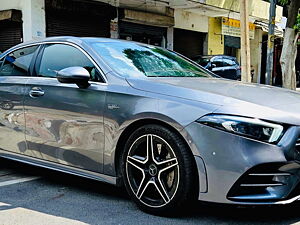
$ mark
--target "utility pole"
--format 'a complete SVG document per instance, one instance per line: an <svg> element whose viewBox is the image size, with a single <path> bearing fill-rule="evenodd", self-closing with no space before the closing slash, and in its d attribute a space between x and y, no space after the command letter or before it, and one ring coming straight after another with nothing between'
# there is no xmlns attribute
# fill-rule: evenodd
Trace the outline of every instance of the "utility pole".
<svg viewBox="0 0 300 225"><path fill-rule="evenodd" d="M269 19L268 41L267 56L266 75L266 84L271 85L272 85L273 64L274 58L274 37L275 24L276 10L276 6L277 0L270 0Z"/></svg>
<svg viewBox="0 0 300 225"><path fill-rule="evenodd" d="M240 0L241 5L240 3L241 31L241 69L242 71L241 78L243 82L251 82L251 74L250 53L250 49L249 28L249 19L248 0Z"/></svg>

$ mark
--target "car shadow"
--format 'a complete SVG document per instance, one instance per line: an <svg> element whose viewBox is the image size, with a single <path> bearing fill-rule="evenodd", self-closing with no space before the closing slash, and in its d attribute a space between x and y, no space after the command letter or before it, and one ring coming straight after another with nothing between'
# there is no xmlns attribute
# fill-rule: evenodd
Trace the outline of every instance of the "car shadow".
<svg viewBox="0 0 300 225"><path fill-rule="evenodd" d="M174 217L163 217L153 216L140 211L130 199L124 189L110 185L95 181L62 173L1 159L0 162L0 169L9 169L19 174L31 176L40 176L41 179L16 185L12 185L4 187L0 187L0 201L8 205L0 206L0 212L20 207L47 214L79 221L89 224L194 224L196 223L205 224L292 224L300 221L300 203L288 205L276 206L242 207L220 204L211 204L199 202L191 204L179 214L174 214ZM1 196L3 190L9 194Z"/></svg>

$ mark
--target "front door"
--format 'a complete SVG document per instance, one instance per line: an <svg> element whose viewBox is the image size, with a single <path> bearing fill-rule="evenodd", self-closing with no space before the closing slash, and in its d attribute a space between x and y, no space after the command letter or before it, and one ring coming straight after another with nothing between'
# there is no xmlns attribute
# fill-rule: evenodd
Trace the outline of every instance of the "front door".
<svg viewBox="0 0 300 225"><path fill-rule="evenodd" d="M103 124L103 109L105 101L105 92L106 86L101 80L101 76L99 71L90 59L77 47L66 44L50 44L44 46L41 54L39 54L35 70L37 75L30 78L28 82L29 89L25 96L24 102L26 123L26 138L28 149L27 153L31 156L45 160L63 164L92 171L102 172L103 160L104 139ZM85 89L80 88L75 84L61 84L56 78L56 72L60 70L72 66L80 66L85 68L90 72L91 78L91 86Z"/></svg>
<svg viewBox="0 0 300 225"><path fill-rule="evenodd" d="M212 72L222 77L224 77L224 67L223 60L222 56L216 56L211 63L213 65L212 68Z"/></svg>
<svg viewBox="0 0 300 225"><path fill-rule="evenodd" d="M237 79L237 70L235 60L233 58L223 57L223 61L224 65L223 70L224 68L224 78L236 80L234 79Z"/></svg>

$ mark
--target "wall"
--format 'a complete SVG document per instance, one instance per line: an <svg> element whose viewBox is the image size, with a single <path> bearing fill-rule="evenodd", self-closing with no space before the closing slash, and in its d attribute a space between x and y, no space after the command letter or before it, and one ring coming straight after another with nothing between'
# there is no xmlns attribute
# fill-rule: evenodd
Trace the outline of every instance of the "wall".
<svg viewBox="0 0 300 225"><path fill-rule="evenodd" d="M209 27L208 28L209 22L209 17L188 11L189 10L179 9L175 9L174 13L175 25L174 27L176 28L193 31L204 33L208 33ZM207 36L204 41L203 39L203 54L207 54L208 49Z"/></svg>
<svg viewBox="0 0 300 225"><path fill-rule="evenodd" d="M221 35L221 19L212 17L213 18L209 18L209 23L208 42L208 54L211 55L224 54L224 37L225 36Z"/></svg>
<svg viewBox="0 0 300 225"><path fill-rule="evenodd" d="M265 21L265 22L269 20L269 8L270 4L271 3L260 0L249 0L249 12L250 16L258 18ZM241 11L240 10L240 1L234 0L206 0L206 4L226 9L237 12ZM277 6L276 11L276 22L280 22L282 17L283 9L283 7L279 6Z"/></svg>
<svg viewBox="0 0 300 225"><path fill-rule="evenodd" d="M15 9L20 10L22 11L23 29L23 41L27 41L39 39L45 37L45 17L44 0L1 0L0 9L1 10Z"/></svg>
<svg viewBox="0 0 300 225"><path fill-rule="evenodd" d="M202 32L207 33L208 31L208 17L206 16L199 15L195 13L190 12L182 9L176 9L174 13L175 21L175 28L177 28L194 31Z"/></svg>

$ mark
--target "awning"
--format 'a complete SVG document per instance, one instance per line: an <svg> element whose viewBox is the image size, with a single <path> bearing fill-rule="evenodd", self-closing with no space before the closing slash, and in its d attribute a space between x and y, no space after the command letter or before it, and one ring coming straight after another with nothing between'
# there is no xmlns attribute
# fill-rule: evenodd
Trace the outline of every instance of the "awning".
<svg viewBox="0 0 300 225"><path fill-rule="evenodd" d="M269 24L261 21L255 21L254 23L256 26L257 27L261 28L264 32L268 32L269 26ZM278 27L275 23L275 36L279 37L283 37L283 33L284 33L282 28L279 25Z"/></svg>
<svg viewBox="0 0 300 225"><path fill-rule="evenodd" d="M8 10L0 11L0 21L7 20L18 22L22 22L22 12L20 10L10 9L12 10Z"/></svg>

